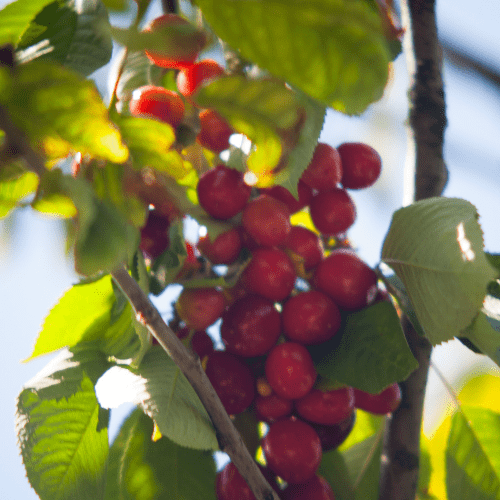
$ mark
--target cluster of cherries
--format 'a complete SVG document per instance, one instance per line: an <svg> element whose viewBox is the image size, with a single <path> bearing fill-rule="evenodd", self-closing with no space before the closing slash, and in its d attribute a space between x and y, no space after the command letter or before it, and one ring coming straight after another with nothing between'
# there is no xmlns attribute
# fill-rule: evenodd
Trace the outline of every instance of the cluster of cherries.
<svg viewBox="0 0 500 500"><path fill-rule="evenodd" d="M267 466L261 469L282 500L334 500L334 493L326 480L317 474L323 452L338 447L347 437L354 425L356 407L379 415L395 411L401 399L400 387L395 383L376 396L350 387L320 388L317 372L308 346L319 346L340 333L343 315L365 308L380 297L376 273L347 246L334 247L325 252L321 235L341 241L356 217L355 204L346 190L368 188L378 179L382 161L374 149L362 143L345 143L336 148L320 142L298 184L298 200L281 185L257 190L246 184L243 173L220 164L199 177L197 192L200 205L214 219L232 222L232 228L212 240L207 236L200 239L195 249L188 247L191 259L198 257L214 265L241 263L244 248L252 254L233 289L185 288L176 303L176 310L181 322L177 332L201 358L207 374L228 414L235 415L246 411L253 412L259 421L268 423L269 429L261 443ZM184 101L178 94L160 87L146 86L134 92L130 107L131 114L152 116L178 128L184 117ZM200 48L194 47L193 53L180 62L159 54L146 54L157 65L178 70L177 89L188 101L203 81L224 74L224 69L211 59L195 62ZM168 230L172 208L162 210L155 204L142 231L141 248L150 259L156 259L168 246ZM199 112L201 128L196 141L216 154L228 148L232 129L212 109ZM254 496L233 464L229 463L218 475L215 487L218 500L255 500ZM307 207L317 232L291 224L290 216ZM220 318L224 350L216 350L205 329ZM188 22L177 16L168 14L155 20L147 29L153 31L167 25ZM275 477L282 478L280 489Z"/></svg>

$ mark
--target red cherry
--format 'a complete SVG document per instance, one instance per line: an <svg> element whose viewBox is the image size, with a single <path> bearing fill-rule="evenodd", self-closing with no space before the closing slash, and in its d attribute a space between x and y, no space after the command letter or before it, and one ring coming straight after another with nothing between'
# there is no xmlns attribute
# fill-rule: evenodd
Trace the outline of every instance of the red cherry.
<svg viewBox="0 0 500 500"><path fill-rule="evenodd" d="M202 359L210 354L214 351L213 342L211 338L203 329L194 333L191 339L191 347L193 351L197 353L201 360Z"/></svg>
<svg viewBox="0 0 500 500"><path fill-rule="evenodd" d="M329 145L324 143L318 143L310 163L302 175L301 179L312 188L321 192L330 190L336 188L342 177L342 168L341 159L338 151Z"/></svg>
<svg viewBox="0 0 500 500"><path fill-rule="evenodd" d="M178 299L176 305L177 311L181 319L185 322L188 327L198 330L203 330L215 322L220 317L224 310L225 306L225 300L223 294L215 289L207 288L202 288L198 289L184 289Z"/></svg>
<svg viewBox="0 0 500 500"><path fill-rule="evenodd" d="M277 345L271 350L267 358L265 369L266 377L274 392L285 399L298 399L303 397L312 389L317 377L317 373L310 355L306 348L300 344L292 342L285 342L285 343Z"/></svg>
<svg viewBox="0 0 500 500"><path fill-rule="evenodd" d="M233 415L243 412L253 401L255 396L254 379L248 367L244 364L235 356L227 352L217 351L213 351L208 357L206 368L206 374L212 384L228 414Z"/></svg>
<svg viewBox="0 0 500 500"><path fill-rule="evenodd" d="M223 315L221 327L221 335L228 351L241 356L248 357L263 355L275 345L281 332L281 316L269 299L256 295L248 295L237 301L229 307Z"/></svg>
<svg viewBox="0 0 500 500"><path fill-rule="evenodd" d="M314 224L318 231L326 235L336 235L344 232L351 227L356 218L356 209L353 201L345 190L336 188L332 190L318 193L312 199L310 205L310 214Z"/></svg>
<svg viewBox="0 0 500 500"><path fill-rule="evenodd" d="M348 417L354 411L354 392L352 387L345 387L340 389L325 391L314 389L303 397L295 402L295 408L299 416L311 422L326 425L331 425L339 423Z"/></svg>
<svg viewBox="0 0 500 500"><path fill-rule="evenodd" d="M289 210L290 214L295 213L309 204L313 194L312 188L306 184L301 180L298 181L298 193L299 199L297 200L287 189L282 186L274 186L270 188L262 188L261 192L279 200L285 204Z"/></svg>
<svg viewBox="0 0 500 500"><path fill-rule="evenodd" d="M371 147L362 143L344 143L337 148L340 155L342 163L342 178L341 182L344 188L351 189L362 189L370 186L374 184L380 175L381 171L381 159L378 153Z"/></svg>
<svg viewBox="0 0 500 500"><path fill-rule="evenodd" d="M153 259L157 258L160 255L169 247L169 237L168 233L170 224L169 219L159 214L154 210L149 211L147 220L145 225L141 230L141 239L139 247L146 255Z"/></svg>
<svg viewBox="0 0 500 500"><path fill-rule="evenodd" d="M304 259L304 266L306 271L312 269L321 261L323 254L323 248L320 238L314 233L308 229L300 226L292 226L292 228L283 246L283 247L287 248Z"/></svg>
<svg viewBox="0 0 500 500"><path fill-rule="evenodd" d="M339 330L341 323L341 317L340 312L336 304L326 295L318 291L313 290L300 293L295 296L290 298L284 305L282 314L284 332L288 339L306 345L320 343L330 339Z"/></svg>
<svg viewBox="0 0 500 500"><path fill-rule="evenodd" d="M183 68L180 71L177 76L177 86L180 93L187 97L191 96L196 93L199 87L213 78L224 75L225 71L223 67L218 64L215 60L210 59L206 59Z"/></svg>
<svg viewBox="0 0 500 500"><path fill-rule="evenodd" d="M198 248L204 256L208 258L212 264L229 264L235 261L239 254L242 246L239 230L234 228L218 235L212 243L208 235L200 239L197 245Z"/></svg>
<svg viewBox="0 0 500 500"><path fill-rule="evenodd" d="M203 174L200 178L197 187L197 192L200 204L213 218L224 220L231 218L241 211L245 206L250 196L251 188L244 183L242 173L236 170L228 168L223 165L218 165L217 167Z"/></svg>
<svg viewBox="0 0 500 500"><path fill-rule="evenodd" d="M402 397L401 389L397 383L394 383L378 394L372 394L356 389L354 390L355 400L355 406L358 408L371 413L379 415L383 415L395 411L400 405Z"/></svg>
<svg viewBox="0 0 500 500"><path fill-rule="evenodd" d="M257 396L255 400L255 408L258 419L270 423L287 416L290 415L293 409L293 403L291 400L282 398L276 394L273 393L268 396Z"/></svg>
<svg viewBox="0 0 500 500"><path fill-rule="evenodd" d="M146 56L157 66L168 68L180 68L192 65L199 53L206 43L206 37L203 33L195 32L190 37L179 36L177 47L179 52L176 56L166 53L153 52L149 51L145 51ZM145 28L145 32L158 32L166 27L173 25L189 25L189 22L176 14L169 13L161 16L153 20L149 26Z"/></svg>
<svg viewBox="0 0 500 500"><path fill-rule="evenodd" d="M286 205L282 202L270 196L262 195L247 204L242 213L242 222L243 226L250 236L256 241L258 245L271 247L283 243L287 237L291 229L290 218L290 213Z"/></svg>
<svg viewBox="0 0 500 500"><path fill-rule="evenodd" d="M327 481L321 476L316 475L306 482L298 484L291 484L285 489L282 495L282 500L335 500L335 496L331 487Z"/></svg>
<svg viewBox="0 0 500 500"><path fill-rule="evenodd" d="M312 478L318 469L322 456L321 444L318 436L312 427L304 422L296 419L284 419L272 423L267 434L262 441L262 447L269 469L289 483L302 483Z"/></svg>
<svg viewBox="0 0 500 500"><path fill-rule="evenodd" d="M332 425L311 424L320 438L323 452L325 452L338 447L344 442L352 430L356 417L355 409L347 418L336 424Z"/></svg>
<svg viewBox="0 0 500 500"><path fill-rule="evenodd" d="M353 251L345 249L340 249L334 251L319 264L316 269L313 282L316 288L330 296L339 307L348 310L356 310L365 307L371 302L375 295L377 290L377 277L374 271L356 255Z"/></svg>
<svg viewBox="0 0 500 500"><path fill-rule="evenodd" d="M282 301L292 292L296 278L296 274L292 262L285 252L281 250L273 248L259 248L253 252L251 260L244 270L241 279L243 284L249 291L260 295L274 301Z"/></svg>
<svg viewBox="0 0 500 500"><path fill-rule="evenodd" d="M230 126L219 114L212 110L207 109L200 112L199 116L201 129L196 139L199 144L209 150L219 153L224 150L229 148L229 138L234 132Z"/></svg>

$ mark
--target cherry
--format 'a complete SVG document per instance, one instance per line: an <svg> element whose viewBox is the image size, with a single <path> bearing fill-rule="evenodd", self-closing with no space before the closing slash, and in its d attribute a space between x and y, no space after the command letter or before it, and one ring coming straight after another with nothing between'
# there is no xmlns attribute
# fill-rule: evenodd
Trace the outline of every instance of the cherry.
<svg viewBox="0 0 500 500"><path fill-rule="evenodd" d="M157 258L160 255L169 247L169 236L168 234L170 223L169 219L158 213L154 210L150 210L147 219L145 226L141 230L141 239L139 247L146 255L153 259Z"/></svg>
<svg viewBox="0 0 500 500"><path fill-rule="evenodd" d="M167 53L145 51L146 56L157 66L168 68L180 68L192 65L197 57L199 53L206 43L206 36L201 33L195 33L187 39L183 36L178 42L177 47L179 50L182 46L182 55L174 57ZM148 27L144 28L146 32L157 32L171 25L189 25L189 22L176 14L168 13L153 20Z"/></svg>
<svg viewBox="0 0 500 500"><path fill-rule="evenodd" d="M185 109L184 103L178 94L162 87L147 85L134 90L129 106L132 115L147 115L169 124L175 128L179 125L183 118Z"/></svg>
<svg viewBox="0 0 500 500"><path fill-rule="evenodd" d="M296 213L297 212L309 204L313 194L312 188L301 180L298 181L298 201L284 186L274 186L270 188L262 188L261 192L279 200L285 204L289 210L290 214Z"/></svg>
<svg viewBox="0 0 500 500"><path fill-rule="evenodd" d="M330 296L339 307L348 310L356 310L365 307L371 302L375 295L377 290L377 277L374 271L356 255L353 251L346 249L339 249L334 251L319 264L316 269L313 281L316 288Z"/></svg>
<svg viewBox="0 0 500 500"><path fill-rule="evenodd" d="M229 148L229 138L234 132L230 126L219 114L212 110L207 109L200 112L199 116L201 129L196 139L199 144L209 150L219 153L224 150Z"/></svg>
<svg viewBox="0 0 500 500"><path fill-rule="evenodd" d="M320 238L314 233L308 229L300 226L292 226L291 230L283 246L283 247L287 248L304 259L304 267L306 271L312 269L321 261L323 254L323 248Z"/></svg>
<svg viewBox="0 0 500 500"><path fill-rule="evenodd" d="M327 481L322 476L315 475L314 477L303 483L297 484L292 484L287 487L282 494L282 500L335 500L335 496L331 487Z"/></svg>
<svg viewBox="0 0 500 500"><path fill-rule="evenodd" d="M194 333L191 339L191 347L193 351L197 353L201 360L202 359L210 354L214 351L213 342L211 338L203 329Z"/></svg>
<svg viewBox="0 0 500 500"><path fill-rule="evenodd" d="M263 296L273 301L282 301L291 293L296 279L296 275L293 264L287 254L281 250L274 248L259 248L253 252L252 258L242 274L241 279L243 284L249 291Z"/></svg>
<svg viewBox="0 0 500 500"><path fill-rule="evenodd" d="M206 367L206 374L212 384L228 414L232 415L240 413L247 409L253 401L255 396L254 381L250 369L235 356L227 352L215 351L208 355Z"/></svg>
<svg viewBox="0 0 500 500"><path fill-rule="evenodd" d="M329 191L321 192L313 196L310 205L310 214L314 224L318 231L326 235L336 235L344 232L351 227L356 218L356 209L353 201L346 191L342 189L336 188Z"/></svg>
<svg viewBox="0 0 500 500"><path fill-rule="evenodd" d="M326 295L320 291L310 290L312 291L303 292L289 299L284 305L282 314L284 332L288 339L305 345L321 343L329 339L339 330L341 323L341 317L339 309L333 301Z"/></svg>
<svg viewBox="0 0 500 500"><path fill-rule="evenodd" d="M221 335L228 351L241 356L248 357L263 355L275 345L281 332L281 315L275 308L273 302L263 297L256 295L248 295L232 304L222 316Z"/></svg>
<svg viewBox="0 0 500 500"><path fill-rule="evenodd" d="M318 469L322 456L320 439L312 427L301 420L292 418L277 421L271 424L268 432L262 441L262 447L269 469L289 483L302 483L312 478Z"/></svg>
<svg viewBox="0 0 500 500"><path fill-rule="evenodd" d="M273 393L268 396L257 396L255 400L255 406L256 414L258 419L270 423L287 416L290 415L293 409L293 403L291 400L282 398L276 394Z"/></svg>
<svg viewBox="0 0 500 500"><path fill-rule="evenodd" d="M239 230L234 228L218 235L212 243L208 235L200 239L197 245L198 248L202 253L213 264L229 264L235 261L239 254L242 246Z"/></svg>
<svg viewBox="0 0 500 500"><path fill-rule="evenodd" d="M223 165L218 165L216 168L204 173L200 178L197 187L197 192L200 205L214 218L224 220L231 218L241 211L245 206L250 196L251 188L244 183L242 173L236 170L228 168Z"/></svg>
<svg viewBox="0 0 500 500"><path fill-rule="evenodd" d="M336 448L344 442L352 430L356 417L355 409L347 418L336 424L332 425L311 424L320 438L323 452L325 452Z"/></svg>
<svg viewBox="0 0 500 500"><path fill-rule="evenodd" d="M310 163L302 175L301 179L312 188L321 192L336 188L337 184L341 181L342 175L342 168L341 159L338 151L329 145L324 143L318 143Z"/></svg>
<svg viewBox="0 0 500 500"><path fill-rule="evenodd" d="M312 389L317 377L317 373L310 355L306 348L300 344L292 342L285 342L274 347L270 352L266 360L265 371L266 377L274 392L283 398L288 399L298 399L303 397Z"/></svg>
<svg viewBox="0 0 500 500"><path fill-rule="evenodd" d="M287 237L291 229L290 218L290 213L286 205L277 199L264 194L249 202L245 207L242 214L242 222L243 226L248 233L256 242L259 246L274 246L283 243Z"/></svg>
<svg viewBox="0 0 500 500"><path fill-rule="evenodd" d="M336 390L324 391L314 389L303 397L295 402L295 408L299 416L311 422L326 425L331 425L339 423L348 417L354 411L354 390L350 387L345 387Z"/></svg>
<svg viewBox="0 0 500 500"><path fill-rule="evenodd" d="M397 383L393 383L385 389L380 394L371 394L354 388L355 406L358 408L371 413L379 415L383 415L394 411L399 407L402 398L401 389Z"/></svg>
<svg viewBox="0 0 500 500"><path fill-rule="evenodd" d="M199 87L213 78L224 75L225 71L223 67L218 64L215 60L210 59L206 59L183 68L180 71L177 76L177 86L180 93L187 97L189 97L196 93Z"/></svg>
<svg viewBox="0 0 500 500"><path fill-rule="evenodd" d="M176 309L181 319L185 322L188 327L198 330L203 330L215 322L221 315L225 307L225 299L222 293L212 288L204 288L196 289L184 289L178 299L176 305Z"/></svg>
<svg viewBox="0 0 500 500"><path fill-rule="evenodd" d="M340 155L342 163L342 177L341 182L344 188L351 189L362 189L370 186L374 184L380 175L381 171L381 159L378 153L371 147L362 143L344 143L337 148Z"/></svg>

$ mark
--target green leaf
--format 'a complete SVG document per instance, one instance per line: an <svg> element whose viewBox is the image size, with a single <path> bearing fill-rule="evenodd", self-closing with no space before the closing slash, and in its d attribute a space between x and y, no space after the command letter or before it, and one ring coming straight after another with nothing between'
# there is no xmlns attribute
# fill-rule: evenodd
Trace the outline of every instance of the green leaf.
<svg viewBox="0 0 500 500"><path fill-rule="evenodd" d="M489 356L496 364L500 366L500 329L498 321L494 324L496 328L492 325L489 318L482 312L480 312L470 325L460 333L467 338L483 353Z"/></svg>
<svg viewBox="0 0 500 500"><path fill-rule="evenodd" d="M487 258L491 265L495 267L500 274L500 254L494 254L487 252L485 252L485 254Z"/></svg>
<svg viewBox="0 0 500 500"><path fill-rule="evenodd" d="M123 424L110 450L109 463L105 500L215 500L215 463L210 453L181 447L164 437L156 442L152 441L153 429L153 421L140 410L136 409Z"/></svg>
<svg viewBox="0 0 500 500"><path fill-rule="evenodd" d="M3 167L0 176L0 218L4 218L14 209L23 198L35 191L38 185L38 179L37 175L31 172L27 172L19 168L12 166Z"/></svg>
<svg viewBox="0 0 500 500"><path fill-rule="evenodd" d="M15 45L34 17L44 7L54 0L17 0L5 6L0 12L0 46L9 43Z"/></svg>
<svg viewBox="0 0 500 500"><path fill-rule="evenodd" d="M19 66L16 71L11 94L6 100L0 95L0 100L6 105L13 119L37 147L43 147L45 155L50 159L65 157L70 151L78 151L85 154L106 159L118 163L124 162L128 157L128 151L121 141L120 133L108 119L107 110L93 82L87 80L68 69L47 61L33 61L28 64Z"/></svg>
<svg viewBox="0 0 500 500"><path fill-rule="evenodd" d="M153 346L143 359L139 369L116 367L100 380L97 389L101 403L106 407L116 407L125 402L130 402L141 406L145 413L154 419L161 433L177 444L185 447L206 450L214 450L218 449L217 439L210 418L195 392L185 377L174 363L166 354L160 346Z"/></svg>
<svg viewBox="0 0 500 500"><path fill-rule="evenodd" d="M103 4L105 5L107 9L115 11L122 12L126 11L128 7L128 4L126 0L103 0Z"/></svg>
<svg viewBox="0 0 500 500"><path fill-rule="evenodd" d="M388 77L388 65L390 54L380 17L364 0L317 0L306 2L298 0L287 1L281 0L256 1L210 0L198 0L197 4L218 36L240 52L243 56L300 89L324 104L350 114L358 114L364 111L368 105L381 97Z"/></svg>
<svg viewBox="0 0 500 500"><path fill-rule="evenodd" d="M500 500L500 456L498 444L500 440L500 415L489 410L476 408L464 408L465 415L458 412L453 416L446 452L446 466L447 472L446 483L448 498L464 500Z"/></svg>
<svg viewBox="0 0 500 500"><path fill-rule="evenodd" d="M42 500L74 500L103 499L108 451L108 437L107 430L109 411L104 410L99 406L94 390L94 385L99 377L109 366L104 357L96 351L64 352L50 363L42 371L26 384L18 399L16 423L21 451L29 481Z"/></svg>
<svg viewBox="0 0 500 500"><path fill-rule="evenodd" d="M318 475L324 477L330 485L335 493L335 500L352 500L354 497L354 491L353 486L346 463L342 454L337 450L331 450L331 451L324 453L318 471Z"/></svg>
<svg viewBox="0 0 500 500"><path fill-rule="evenodd" d="M108 22L108 16L106 8L100 0L69 0L67 1L56 1L46 6L32 21L28 29L24 33L19 43L16 55L20 63L25 63L35 59L51 60L87 76L109 62L112 52L112 41L110 36L103 33L101 25Z"/></svg>
<svg viewBox="0 0 500 500"><path fill-rule="evenodd" d="M388 234L383 245L382 260L392 268L404 283L420 324L433 345L449 340L457 335L469 325L478 313L486 293L487 284L496 276L494 270L488 262L483 251L483 237L475 207L467 201L459 199L431 198L406 207L395 212Z"/></svg>
<svg viewBox="0 0 500 500"><path fill-rule="evenodd" d="M401 328L398 316L392 304L381 302L368 308L348 315L338 347L332 350L323 347L311 349L318 372L322 375L370 393L379 393L390 384L403 381L416 369L418 365L409 348Z"/></svg>

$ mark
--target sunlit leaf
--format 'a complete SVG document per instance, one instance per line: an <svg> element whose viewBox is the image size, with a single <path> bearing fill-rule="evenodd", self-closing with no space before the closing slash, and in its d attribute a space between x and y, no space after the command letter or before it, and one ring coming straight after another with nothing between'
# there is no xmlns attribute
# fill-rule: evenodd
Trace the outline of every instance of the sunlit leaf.
<svg viewBox="0 0 500 500"><path fill-rule="evenodd" d="M38 185L38 179L37 175L31 172L27 172L16 168L3 167L2 172L0 175L0 218L6 217L18 204L26 196L34 192Z"/></svg>

